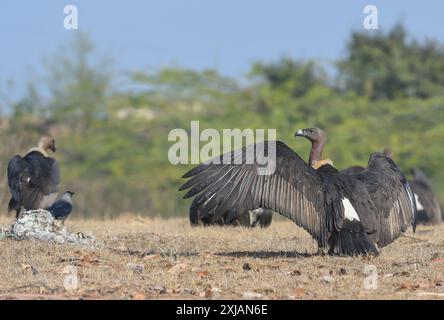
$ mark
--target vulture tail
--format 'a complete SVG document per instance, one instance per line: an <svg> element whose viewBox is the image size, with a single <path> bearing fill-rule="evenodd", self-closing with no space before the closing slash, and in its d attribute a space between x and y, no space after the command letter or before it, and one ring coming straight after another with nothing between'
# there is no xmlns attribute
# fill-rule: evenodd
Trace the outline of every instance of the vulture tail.
<svg viewBox="0 0 444 320"><path fill-rule="evenodd" d="M8 204L8 212L12 211L13 210L18 210L20 208L20 204L13 198L11 198Z"/></svg>
<svg viewBox="0 0 444 320"><path fill-rule="evenodd" d="M379 253L377 249L373 243L370 239L360 223L356 221L348 222L350 221L345 221L343 227L339 232L332 234L330 241L330 247L329 254L334 255L347 256L364 255L369 254L378 255Z"/></svg>

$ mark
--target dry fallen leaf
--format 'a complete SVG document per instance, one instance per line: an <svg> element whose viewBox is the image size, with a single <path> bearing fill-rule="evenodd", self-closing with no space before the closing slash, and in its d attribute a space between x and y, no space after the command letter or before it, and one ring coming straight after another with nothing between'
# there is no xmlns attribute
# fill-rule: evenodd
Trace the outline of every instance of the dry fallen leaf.
<svg viewBox="0 0 444 320"><path fill-rule="evenodd" d="M202 270L204 271L200 271L196 272L197 275L201 277L207 277L209 274L210 273L206 270Z"/></svg>
<svg viewBox="0 0 444 320"><path fill-rule="evenodd" d="M99 263L99 261L92 253L88 253L81 257L80 261L82 265L90 264Z"/></svg>
<svg viewBox="0 0 444 320"><path fill-rule="evenodd" d="M405 282L401 284L397 290L413 290L414 288L413 284L412 284L408 282Z"/></svg>
<svg viewBox="0 0 444 320"><path fill-rule="evenodd" d="M444 264L444 258L435 258L431 260L432 263L443 264Z"/></svg>
<svg viewBox="0 0 444 320"><path fill-rule="evenodd" d="M296 288L293 292L293 296L296 298L300 298L303 297L306 291L304 288Z"/></svg>
<svg viewBox="0 0 444 320"><path fill-rule="evenodd" d="M146 296L145 295L141 293L138 293L133 296L133 300L145 300L146 298Z"/></svg>

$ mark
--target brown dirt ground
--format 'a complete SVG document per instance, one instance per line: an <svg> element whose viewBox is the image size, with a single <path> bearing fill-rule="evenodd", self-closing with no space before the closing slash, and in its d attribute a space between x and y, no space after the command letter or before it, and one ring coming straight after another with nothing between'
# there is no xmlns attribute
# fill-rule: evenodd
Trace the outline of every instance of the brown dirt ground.
<svg viewBox="0 0 444 320"><path fill-rule="evenodd" d="M190 227L186 219L150 219L127 215L115 220L101 221L97 220L67 221L67 227L73 231L91 232L105 245L101 248L93 249L68 245L49 244L36 241L20 241L6 240L0 241L0 299L234 299L251 298L274 299L444 299L444 224L437 226L419 226L415 235L410 231L390 245L382 249L379 257L336 257L316 255L317 246L308 234L288 220L276 219L268 229L249 229L237 227ZM68 265L77 266L79 286L75 291L65 291L63 268ZM375 266L378 273L376 289L366 289L364 284L370 280L364 269L370 265ZM0 220L1 225L9 224L12 220L3 216Z"/></svg>

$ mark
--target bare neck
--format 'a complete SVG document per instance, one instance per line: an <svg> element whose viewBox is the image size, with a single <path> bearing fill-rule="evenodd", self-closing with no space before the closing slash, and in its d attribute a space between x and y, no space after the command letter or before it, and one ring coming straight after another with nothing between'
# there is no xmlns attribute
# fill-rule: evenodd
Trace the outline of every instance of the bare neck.
<svg viewBox="0 0 444 320"><path fill-rule="evenodd" d="M325 139L321 139L321 141L313 141L312 143L312 147L310 153L309 160L310 166L315 167L317 162L321 160L322 153L325 143Z"/></svg>

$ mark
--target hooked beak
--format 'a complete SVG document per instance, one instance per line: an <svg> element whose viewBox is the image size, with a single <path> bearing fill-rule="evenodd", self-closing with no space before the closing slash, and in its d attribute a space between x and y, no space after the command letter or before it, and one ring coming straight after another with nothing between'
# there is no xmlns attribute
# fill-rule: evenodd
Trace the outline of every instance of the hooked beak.
<svg viewBox="0 0 444 320"><path fill-rule="evenodd" d="M305 134L303 130L302 129L298 129L295 134L295 137L301 136L305 136Z"/></svg>
<svg viewBox="0 0 444 320"><path fill-rule="evenodd" d="M48 148L54 152L56 152L56 148L55 145L52 145Z"/></svg>

